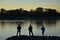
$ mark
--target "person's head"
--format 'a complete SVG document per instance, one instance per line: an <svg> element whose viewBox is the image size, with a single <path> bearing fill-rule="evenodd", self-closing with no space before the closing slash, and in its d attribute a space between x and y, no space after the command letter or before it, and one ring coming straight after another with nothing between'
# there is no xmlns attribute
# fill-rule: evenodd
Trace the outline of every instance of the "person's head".
<svg viewBox="0 0 60 40"><path fill-rule="evenodd" d="M20 25L19 23L18 25Z"/></svg>
<svg viewBox="0 0 60 40"><path fill-rule="evenodd" d="M30 25L31 27L31 24Z"/></svg>
<svg viewBox="0 0 60 40"><path fill-rule="evenodd" d="M44 27L44 25L41 26Z"/></svg>
<svg viewBox="0 0 60 40"><path fill-rule="evenodd" d="M20 24L17 25L20 26Z"/></svg>
<svg viewBox="0 0 60 40"><path fill-rule="evenodd" d="M30 27L33 27L31 25L30 23Z"/></svg>

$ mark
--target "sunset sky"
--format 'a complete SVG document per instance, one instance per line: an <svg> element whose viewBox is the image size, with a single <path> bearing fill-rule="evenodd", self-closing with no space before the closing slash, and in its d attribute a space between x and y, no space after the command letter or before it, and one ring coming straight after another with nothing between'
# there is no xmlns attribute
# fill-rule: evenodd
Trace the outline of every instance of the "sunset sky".
<svg viewBox="0 0 60 40"><path fill-rule="evenodd" d="M60 0L0 0L0 8L4 8L8 10L11 9L15 9L19 8L17 9L22 8L28 10L37 8L37 7L50 8L55 9L59 11L60 11Z"/></svg>

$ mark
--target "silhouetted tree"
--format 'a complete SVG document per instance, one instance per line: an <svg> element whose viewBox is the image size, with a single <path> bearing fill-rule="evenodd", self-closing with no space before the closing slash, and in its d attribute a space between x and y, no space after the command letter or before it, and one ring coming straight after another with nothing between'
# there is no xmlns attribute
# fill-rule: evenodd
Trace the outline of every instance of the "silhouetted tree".
<svg viewBox="0 0 60 40"><path fill-rule="evenodd" d="M2 8L1 9L1 13L6 13L6 10Z"/></svg>
<svg viewBox="0 0 60 40"><path fill-rule="evenodd" d="M43 11L43 8L42 7L38 7L37 9L36 7L36 12L39 13L41 13L42 15Z"/></svg>
<svg viewBox="0 0 60 40"><path fill-rule="evenodd" d="M15 9L15 10L6 10L4 8L1 8L1 11L0 11L0 16L2 19L5 19L6 18L6 19L21 19L22 18L23 19L24 18L25 19L25 18L30 18L30 19L50 19L51 18L52 19L60 18L60 13L58 13L56 9L47 9L47 8L38 7L38 8L36 8L36 10L33 10L31 9L30 11L25 10L21 8L20 9ZM26 17L24 18L24 17Z"/></svg>

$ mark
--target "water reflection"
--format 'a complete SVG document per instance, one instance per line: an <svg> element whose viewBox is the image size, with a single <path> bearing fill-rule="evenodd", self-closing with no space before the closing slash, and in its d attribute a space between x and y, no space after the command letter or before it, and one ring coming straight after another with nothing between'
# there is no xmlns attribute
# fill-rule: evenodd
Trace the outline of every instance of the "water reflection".
<svg viewBox="0 0 60 40"><path fill-rule="evenodd" d="M51 27L55 27L56 25L56 20L46 20L45 23L46 26Z"/></svg>
<svg viewBox="0 0 60 40"><path fill-rule="evenodd" d="M40 21L36 21L36 23L37 27L41 27L43 25L44 21L42 20Z"/></svg>
<svg viewBox="0 0 60 40"><path fill-rule="evenodd" d="M3 22L0 23L1 24L1 28L4 28L5 23Z"/></svg>
<svg viewBox="0 0 60 40"><path fill-rule="evenodd" d="M33 24L31 25L35 24L37 28L38 27L39 27L43 25L44 23L44 25L48 25L48 27L51 26L52 28L53 25L56 26L56 20L41 20L39 21L10 21L12 22L8 21L9 22L1 21L0 23L2 28L5 27L6 23L9 23L6 25L11 24L15 24L26 25L28 23L29 24Z"/></svg>

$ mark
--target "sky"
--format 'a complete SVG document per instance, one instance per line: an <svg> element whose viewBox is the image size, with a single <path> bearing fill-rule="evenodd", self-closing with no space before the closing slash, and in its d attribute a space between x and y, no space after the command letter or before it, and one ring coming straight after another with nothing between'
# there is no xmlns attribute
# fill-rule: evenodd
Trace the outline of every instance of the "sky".
<svg viewBox="0 0 60 40"><path fill-rule="evenodd" d="M55 9L59 11L60 11L60 0L0 0L0 8L4 8L8 10L13 9L17 9L22 8L28 10L32 9L36 9L38 7L48 8Z"/></svg>

